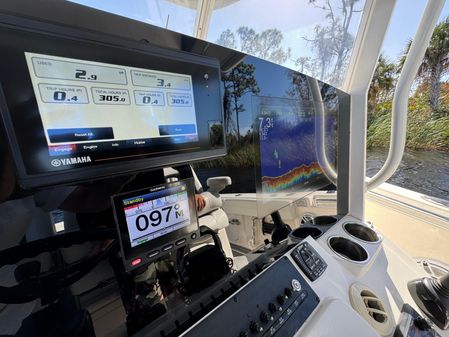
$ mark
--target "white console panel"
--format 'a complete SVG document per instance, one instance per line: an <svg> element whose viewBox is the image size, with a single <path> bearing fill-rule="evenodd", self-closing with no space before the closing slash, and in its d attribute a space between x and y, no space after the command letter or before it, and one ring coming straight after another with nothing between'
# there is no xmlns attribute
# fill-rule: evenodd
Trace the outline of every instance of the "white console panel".
<svg viewBox="0 0 449 337"><path fill-rule="evenodd" d="M422 314L410 296L407 286L408 281L426 276L425 272L409 257L387 239L382 237L378 243L367 243L352 237L341 226L346 222L350 221L361 222L353 218L346 216L333 226L323 235L316 240L309 236L305 239L316 251L328 265L324 273L315 281L308 280L311 287L321 299L319 306L295 336L334 337L346 337L393 336L395 327L399 319L403 304L407 303ZM375 293L379 300L383 303L386 313L390 315L388 319L392 326L387 334L380 334L352 307L350 296L350 288L355 283L363 285ZM335 236L345 237L357 242L368 252L368 260L362 263L351 262L334 253L328 242L330 237ZM435 327L436 331L443 337L449 337L449 331L442 331ZM298 270L307 278L298 266Z"/></svg>
<svg viewBox="0 0 449 337"><path fill-rule="evenodd" d="M355 313L354 310L340 299L325 299L320 304L308 323L306 323L302 330L298 331L295 337L347 337L376 337L380 336L368 325L368 323Z"/></svg>

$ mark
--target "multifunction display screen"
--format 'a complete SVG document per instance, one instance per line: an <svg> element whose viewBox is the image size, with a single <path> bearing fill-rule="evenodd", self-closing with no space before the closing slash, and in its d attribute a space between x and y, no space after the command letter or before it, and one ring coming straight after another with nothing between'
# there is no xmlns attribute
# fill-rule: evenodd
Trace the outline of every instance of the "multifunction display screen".
<svg viewBox="0 0 449 337"><path fill-rule="evenodd" d="M120 175L226 155L220 63L218 59L180 50L171 49L120 38L65 28L64 35L55 27L40 22L27 27L28 22L23 22L23 29L16 21L13 28L2 22L0 26L0 48L2 55L0 65L0 115L16 164L18 181L22 187L31 188L88 181L113 175Z"/></svg>
<svg viewBox="0 0 449 337"><path fill-rule="evenodd" d="M50 157L77 152L77 148L83 149L112 148L121 148L149 143L155 140L179 143L193 142L198 141L198 135L192 81L192 77L189 75L138 68L45 55L26 52L25 54L49 149Z"/></svg>
<svg viewBox="0 0 449 337"><path fill-rule="evenodd" d="M187 188L185 184L178 186L133 197L122 201L129 235L130 245L134 247L184 227L190 224L190 214Z"/></svg>

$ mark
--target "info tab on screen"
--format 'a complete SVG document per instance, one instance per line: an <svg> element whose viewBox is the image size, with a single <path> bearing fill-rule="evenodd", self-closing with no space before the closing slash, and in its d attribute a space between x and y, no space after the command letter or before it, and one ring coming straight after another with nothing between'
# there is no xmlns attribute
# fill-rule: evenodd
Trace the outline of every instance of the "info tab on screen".
<svg viewBox="0 0 449 337"><path fill-rule="evenodd" d="M152 69L145 69L26 52L25 55L47 140L52 155L58 153L57 146L64 146L89 142L109 142L118 146L123 142L140 140L149 145L153 139L161 140L176 136L175 142L190 142L198 140L198 136L192 79L190 75L160 71Z"/></svg>

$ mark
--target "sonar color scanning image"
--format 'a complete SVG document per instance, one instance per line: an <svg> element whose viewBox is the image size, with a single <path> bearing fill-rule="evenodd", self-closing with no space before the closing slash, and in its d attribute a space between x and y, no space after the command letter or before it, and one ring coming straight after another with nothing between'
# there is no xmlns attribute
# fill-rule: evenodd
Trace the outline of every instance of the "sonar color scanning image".
<svg viewBox="0 0 449 337"><path fill-rule="evenodd" d="M315 111L313 102L299 102L288 99L265 99L258 104L258 116L256 120L259 131L260 169L261 188L263 193L272 193L282 191L298 191L315 190L329 183L323 173L317 160L315 133ZM325 120L326 126L326 141L327 155L329 163L335 163L335 132L336 127L335 116L326 116Z"/></svg>

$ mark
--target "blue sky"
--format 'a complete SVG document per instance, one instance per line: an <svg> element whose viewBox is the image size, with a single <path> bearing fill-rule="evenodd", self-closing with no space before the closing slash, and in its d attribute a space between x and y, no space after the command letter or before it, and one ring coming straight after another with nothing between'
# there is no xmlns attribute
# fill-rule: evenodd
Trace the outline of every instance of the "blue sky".
<svg viewBox="0 0 449 337"><path fill-rule="evenodd" d="M395 61L400 56L407 41L414 36L427 1L421 0L397 0L396 5L386 38L385 38L383 46L383 52L391 61ZM440 17L440 21L449 15L449 3L447 0Z"/></svg>
<svg viewBox="0 0 449 337"><path fill-rule="evenodd" d="M245 25L254 29L258 32L274 27L282 31L284 35L284 45L293 49L292 58L303 56L313 56L310 46L303 37L312 37L314 26L325 23L325 16L326 12L309 4L309 0L230 0L231 4L223 8L214 10L209 29L208 40L215 42L223 31L228 28L234 31L240 26ZM170 29L192 35L195 22L196 10L180 6L165 0L71 0L75 2L159 26L166 26ZM393 63L399 57L406 43L414 34L425 5L426 0L397 0L396 6L384 44L383 52ZM355 35L360 21L361 13L355 13L349 30ZM443 10L442 19L449 14L449 2L447 2ZM363 9L364 0L357 2L357 9ZM331 0L336 9L341 0ZM295 68L293 61L288 61L286 65Z"/></svg>
<svg viewBox="0 0 449 337"><path fill-rule="evenodd" d="M309 4L309 0L230 0L231 4L223 8L214 10L209 28L208 41L215 42L223 31L227 29L234 31L241 26L248 26L259 32L272 28L276 28L282 31L284 36L284 46L292 48L293 57L306 56L314 56L309 44L305 41L304 37L311 37L315 26L326 22L326 12ZM196 10L177 5L172 2L164 0L70 0L75 2L155 25L160 26L186 34L192 35L195 23ZM392 62L396 62L401 54L406 43L414 35L427 0L397 0L396 5L384 43L382 51ZM351 33L356 34L362 13L355 13L350 28ZM241 121L242 126L251 124L251 114L244 115ZM449 0L443 10L440 20L449 15ZM356 9L363 9L365 0L360 0L357 4ZM286 65L293 69L297 69L293 61L288 61ZM331 0L337 9L341 0Z"/></svg>

